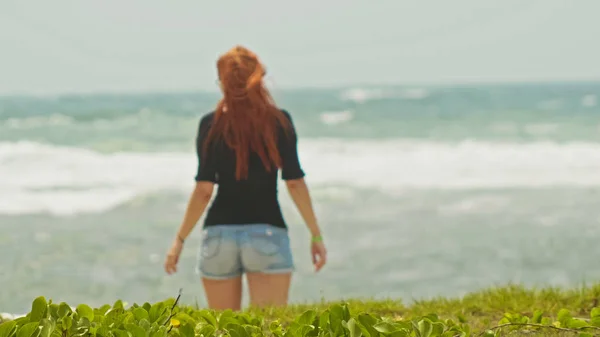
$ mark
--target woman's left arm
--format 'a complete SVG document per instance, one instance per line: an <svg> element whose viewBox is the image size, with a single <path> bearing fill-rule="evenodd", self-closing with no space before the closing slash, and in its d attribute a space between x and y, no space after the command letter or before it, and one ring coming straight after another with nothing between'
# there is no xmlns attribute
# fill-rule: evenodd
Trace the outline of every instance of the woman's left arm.
<svg viewBox="0 0 600 337"><path fill-rule="evenodd" d="M188 236L193 229L205 210L212 197L214 187L216 183L217 168L215 154L207 157L204 151L204 143L208 134L211 123L211 115L209 114L201 119L198 129L196 140L196 148L198 163L198 167L195 178L196 184L189 200L184 218L177 234L176 238L183 242Z"/></svg>
<svg viewBox="0 0 600 337"><path fill-rule="evenodd" d="M165 264L165 270L169 275L177 271L177 264L185 241L196 225L206 208L211 199L216 181L216 164L214 156L204 157L203 144L210 124L208 118L204 116L201 120L196 141L196 146L198 161L198 170L195 178L196 184L188 202L185 214L176 236L171 247L168 252Z"/></svg>
<svg viewBox="0 0 600 337"><path fill-rule="evenodd" d="M176 239L183 243L192 231L195 226L204 212L212 197L214 186L214 182L204 181L198 181L190 197L184 217L177 234Z"/></svg>
<svg viewBox="0 0 600 337"><path fill-rule="evenodd" d="M189 235L201 217L211 199L214 186L214 182L198 181L190 197L184 217L179 229L170 249L169 249L164 266L165 270L168 274L174 274L177 270L177 266L183 247L185 240Z"/></svg>

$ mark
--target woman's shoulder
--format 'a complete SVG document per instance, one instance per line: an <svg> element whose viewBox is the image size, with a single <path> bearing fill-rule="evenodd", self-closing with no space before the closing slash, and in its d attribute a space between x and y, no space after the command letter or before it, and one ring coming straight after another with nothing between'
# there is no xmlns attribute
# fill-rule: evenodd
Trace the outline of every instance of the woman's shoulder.
<svg viewBox="0 0 600 337"><path fill-rule="evenodd" d="M199 128L203 129L204 128L210 127L214 119L215 115L215 111L211 111L213 112L206 113L201 116L199 122Z"/></svg>
<svg viewBox="0 0 600 337"><path fill-rule="evenodd" d="M215 111L210 111L212 112L206 113L200 118L201 125L203 123L208 123L212 122L215 116Z"/></svg>
<svg viewBox="0 0 600 337"><path fill-rule="evenodd" d="M279 109L283 114L285 117L291 120L291 115L286 109L280 108Z"/></svg>
<svg viewBox="0 0 600 337"><path fill-rule="evenodd" d="M207 113L203 115L199 118L198 129L198 136L202 135L202 136L206 135L206 134L212 125L215 114L214 110L213 112Z"/></svg>

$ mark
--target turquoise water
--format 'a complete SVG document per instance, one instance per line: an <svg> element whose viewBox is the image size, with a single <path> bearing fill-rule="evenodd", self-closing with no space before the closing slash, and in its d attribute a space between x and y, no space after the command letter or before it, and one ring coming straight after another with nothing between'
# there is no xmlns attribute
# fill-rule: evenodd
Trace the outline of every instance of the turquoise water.
<svg viewBox="0 0 600 337"><path fill-rule="evenodd" d="M371 87L282 91L273 93L278 103L292 113L300 136L299 151L330 252L330 263L322 273L314 274L310 266L307 231L284 188L279 198L289 223L298 271L290 294L293 302L351 297L400 297L407 300L441 295L453 295L511 281L534 285L573 285L600 280L597 258L600 254L600 132L600 83L561 83L557 84L437 87ZM200 116L211 110L219 96L209 93L110 95L0 98L0 311L23 313L38 294L74 304L82 302L98 305L121 298L130 302L152 301L175 295L183 286L185 302L205 304L200 282L194 272L195 255L199 247L199 231L195 231L184 252L179 273L169 278L162 270L163 256L182 217L195 172L194 138Z"/></svg>

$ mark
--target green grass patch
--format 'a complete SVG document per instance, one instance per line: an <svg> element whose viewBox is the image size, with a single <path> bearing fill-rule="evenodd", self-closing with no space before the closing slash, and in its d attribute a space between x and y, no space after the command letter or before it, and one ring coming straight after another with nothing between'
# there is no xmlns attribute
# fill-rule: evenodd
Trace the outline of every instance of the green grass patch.
<svg viewBox="0 0 600 337"><path fill-rule="evenodd" d="M0 337L167 337L230 336L235 337L268 336L348 336L352 337L399 336L431 337L440 336L493 336L516 335L557 336L600 336L600 284L576 289L545 288L530 289L515 285L476 292L454 299L439 298L403 305L400 301L388 300L351 300L287 306L282 308L248 309L241 312L224 311L220 312L178 305L178 298L155 303L134 304L127 307L121 300L95 309L83 304L73 310L65 303L55 303L42 297L35 299L27 316L0 323Z"/></svg>

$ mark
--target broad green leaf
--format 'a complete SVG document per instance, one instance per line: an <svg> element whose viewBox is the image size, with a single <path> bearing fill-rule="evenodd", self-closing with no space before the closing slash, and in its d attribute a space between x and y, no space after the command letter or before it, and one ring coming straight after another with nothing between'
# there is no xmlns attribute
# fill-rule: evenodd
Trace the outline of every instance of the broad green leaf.
<svg viewBox="0 0 600 337"><path fill-rule="evenodd" d="M187 314L182 312L178 313L177 313L174 318L180 321L180 322L189 324L193 325L197 324L196 320Z"/></svg>
<svg viewBox="0 0 600 337"><path fill-rule="evenodd" d="M570 319L568 322L567 327L572 329L576 329L589 326L589 325L586 321L579 319Z"/></svg>
<svg viewBox="0 0 600 337"><path fill-rule="evenodd" d="M433 329L432 322L428 319L423 319L418 322L418 326L420 334L421 337L430 337L432 333Z"/></svg>
<svg viewBox="0 0 600 337"><path fill-rule="evenodd" d="M351 317L351 316L348 305L347 303L342 306L343 312L343 320L348 321Z"/></svg>
<svg viewBox="0 0 600 337"><path fill-rule="evenodd" d="M152 306L148 312L149 312L149 318L151 323L157 322L159 318L165 313L166 309L163 303L157 303L153 305Z"/></svg>
<svg viewBox="0 0 600 337"><path fill-rule="evenodd" d="M88 318L84 318L86 317L82 318L77 323L78 328L82 328L89 329L91 327L91 323Z"/></svg>
<svg viewBox="0 0 600 337"><path fill-rule="evenodd" d="M446 326L450 327L454 327L458 325L451 319L446 319L444 322Z"/></svg>
<svg viewBox="0 0 600 337"><path fill-rule="evenodd" d="M441 336L444 330L444 324L441 322L438 321L432 324L432 331L431 335L434 336Z"/></svg>
<svg viewBox="0 0 600 337"><path fill-rule="evenodd" d="M205 336L205 337L214 335L214 334L216 330L214 326L210 325L205 325L197 332L201 335Z"/></svg>
<svg viewBox="0 0 600 337"><path fill-rule="evenodd" d="M59 307L58 304L50 304L48 308L50 316L51 317L55 320L57 320L59 317L59 313L58 315L59 309L58 311Z"/></svg>
<svg viewBox="0 0 600 337"><path fill-rule="evenodd" d="M14 332L15 332L16 328L16 322L14 321L8 321L1 324L0 325L0 337L11 337Z"/></svg>
<svg viewBox="0 0 600 337"><path fill-rule="evenodd" d="M35 335L33 334L39 333L39 322L32 322L24 325L20 327L17 331L17 337L30 337Z"/></svg>
<svg viewBox="0 0 600 337"><path fill-rule="evenodd" d="M102 316L106 315L106 314L111 308L111 306L107 304L106 304L95 310L95 314L98 315Z"/></svg>
<svg viewBox="0 0 600 337"><path fill-rule="evenodd" d="M242 326L246 331L249 336L262 336L262 331L263 333L262 326L262 325L259 326L247 324L242 325Z"/></svg>
<svg viewBox="0 0 600 337"><path fill-rule="evenodd" d="M127 324L125 327L128 332L133 336L131 337L147 337L147 333L145 329L138 325L134 324Z"/></svg>
<svg viewBox="0 0 600 337"><path fill-rule="evenodd" d="M109 328L107 326L103 325L102 325L98 327L97 331L97 335L104 337L109 337Z"/></svg>
<svg viewBox="0 0 600 337"><path fill-rule="evenodd" d="M237 321L239 325L248 324L252 321L252 319L249 314L245 313L237 313L236 318Z"/></svg>
<svg viewBox="0 0 600 337"><path fill-rule="evenodd" d="M71 329L71 328L73 324L73 319L69 316L64 316L61 321L62 323L63 328L67 330Z"/></svg>
<svg viewBox="0 0 600 337"><path fill-rule="evenodd" d="M596 307L591 310L590 317L593 318L600 317L600 307Z"/></svg>
<svg viewBox="0 0 600 337"><path fill-rule="evenodd" d="M557 320L560 322L561 326L565 327L568 326L568 322L572 317L570 311L566 309L562 309L558 312L557 316Z"/></svg>
<svg viewBox="0 0 600 337"><path fill-rule="evenodd" d="M380 332L373 327L378 323L378 320L373 316L369 314L365 313L360 313L357 318L358 320L364 328L368 331L369 335L374 336L378 336L379 333Z"/></svg>
<svg viewBox="0 0 600 337"><path fill-rule="evenodd" d="M58 318L61 319L68 315L72 313L70 306L63 302L64 303L60 303L58 307Z"/></svg>
<svg viewBox="0 0 600 337"><path fill-rule="evenodd" d="M341 334L343 330L342 321L344 321L345 312L344 308L340 305L335 304L329 310L329 326L330 328L336 336Z"/></svg>
<svg viewBox="0 0 600 337"><path fill-rule="evenodd" d="M55 328L55 323L45 318L40 321L41 329L39 337L50 337Z"/></svg>
<svg viewBox="0 0 600 337"><path fill-rule="evenodd" d="M184 324L179 327L179 332L181 336L182 337L194 337L195 335L195 333L193 327L188 324ZM141 337L139 336L133 336L136 337Z"/></svg>
<svg viewBox="0 0 600 337"><path fill-rule="evenodd" d="M156 320L156 323L160 325L167 325L169 322L170 316L171 316L169 312L166 312Z"/></svg>
<svg viewBox="0 0 600 337"><path fill-rule="evenodd" d="M281 336L283 332L282 329L282 327L279 321L277 320L273 321L269 324L269 330L273 335L277 336Z"/></svg>
<svg viewBox="0 0 600 337"><path fill-rule="evenodd" d="M410 333L409 331L405 329L401 329L401 330L396 331L390 334L389 336L392 337L407 337L411 334Z"/></svg>
<svg viewBox="0 0 600 337"><path fill-rule="evenodd" d="M198 312L198 316L202 318L209 324L216 328L218 324L217 323L217 319L210 311L206 310L202 310Z"/></svg>
<svg viewBox="0 0 600 337"><path fill-rule="evenodd" d="M375 325L372 327L376 330L381 333L392 333L400 330L398 327L388 322L380 322Z"/></svg>
<svg viewBox="0 0 600 337"><path fill-rule="evenodd" d="M240 325L236 323L227 323L225 327L225 328L230 335L232 337L250 337L250 336L244 328ZM225 320L229 320L231 318L227 316ZM221 318L218 323L221 324ZM185 337L191 337L189 336L182 336Z"/></svg>
<svg viewBox="0 0 600 337"><path fill-rule="evenodd" d="M48 304L45 298L43 297L38 297L33 301L31 311L29 315L30 321L31 322L38 322L42 320L42 319L46 317L48 309Z"/></svg>
<svg viewBox="0 0 600 337"><path fill-rule="evenodd" d="M225 327L229 324L235 324L239 325L239 323L235 317L232 310L229 309L224 311L219 315L218 321L218 325L221 329Z"/></svg>
<svg viewBox="0 0 600 337"><path fill-rule="evenodd" d="M599 327L600 329L600 316L597 316L593 318L590 321L590 325L595 327Z"/></svg>
<svg viewBox="0 0 600 337"><path fill-rule="evenodd" d="M327 311L326 311L322 313L321 314L319 318L319 325L320 329L324 330L326 329L328 330L330 326L330 313Z"/></svg>
<svg viewBox="0 0 600 337"><path fill-rule="evenodd" d="M312 325L317 315L317 312L313 310L308 310L303 313L296 320L296 322L303 325Z"/></svg>
<svg viewBox="0 0 600 337"><path fill-rule="evenodd" d="M435 313L431 313L423 317L428 319L433 323L438 322L440 321L439 316Z"/></svg>
<svg viewBox="0 0 600 337"><path fill-rule="evenodd" d="M130 333L130 332L123 330L119 329L116 329L112 330L112 333L115 334L115 337L133 337Z"/></svg>
<svg viewBox="0 0 600 337"><path fill-rule="evenodd" d="M123 303L122 300L119 300L115 301L115 302L112 307L114 309L123 309L125 308Z"/></svg>
<svg viewBox="0 0 600 337"><path fill-rule="evenodd" d="M153 333L152 334L150 337L166 337L167 335L167 330L165 326L161 326Z"/></svg>
<svg viewBox="0 0 600 337"><path fill-rule="evenodd" d="M92 308L85 304L79 304L81 305L77 306L76 311L80 318L87 318L90 322L94 320L94 312Z"/></svg>
<svg viewBox="0 0 600 337"><path fill-rule="evenodd" d="M25 316L15 319L14 321L16 324L18 328L19 328L23 326L28 323L30 323L29 317Z"/></svg>
<svg viewBox="0 0 600 337"><path fill-rule="evenodd" d="M354 318L352 318L347 322L346 326L349 332L350 336L351 337L360 337L362 336L362 332Z"/></svg>
<svg viewBox="0 0 600 337"><path fill-rule="evenodd" d="M150 330L151 326L151 323L146 319L141 319L138 323L138 325L144 329L146 331Z"/></svg>

